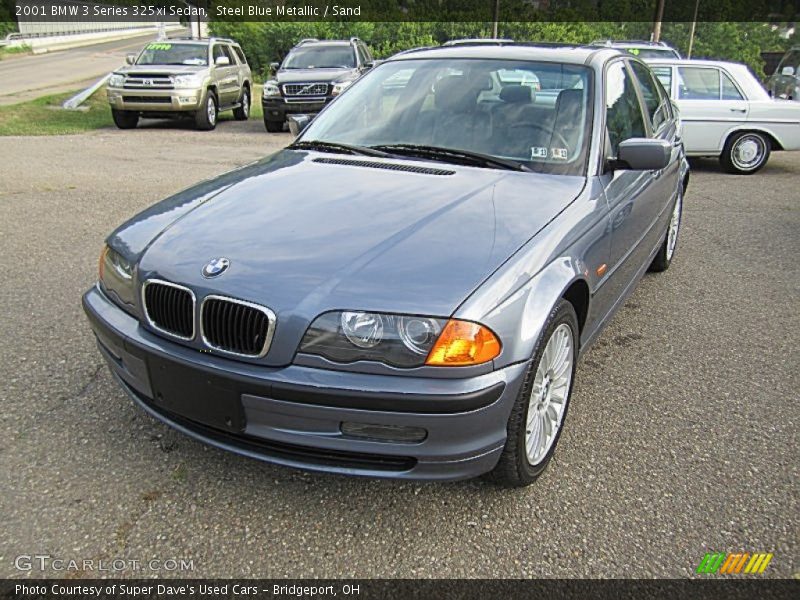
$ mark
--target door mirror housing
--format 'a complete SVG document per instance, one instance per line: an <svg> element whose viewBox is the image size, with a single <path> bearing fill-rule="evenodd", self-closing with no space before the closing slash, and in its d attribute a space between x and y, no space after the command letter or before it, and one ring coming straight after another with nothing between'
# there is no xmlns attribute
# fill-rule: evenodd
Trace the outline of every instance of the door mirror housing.
<svg viewBox="0 0 800 600"><path fill-rule="evenodd" d="M275 72L279 69L280 65L280 63L276 62L271 62L269 65L270 70L274 72Z"/></svg>
<svg viewBox="0 0 800 600"><path fill-rule="evenodd" d="M788 65L783 67L781 71L781 75L786 76L793 76L795 73L795 68L790 65Z"/></svg>
<svg viewBox="0 0 800 600"><path fill-rule="evenodd" d="M136 54L127 54L126 57L126 63L130 65L136 64L135 63L137 56Z"/></svg>
<svg viewBox="0 0 800 600"><path fill-rule="evenodd" d="M632 138L619 143L618 158L609 160L609 167L613 170L661 170L669 164L672 152L672 144L666 140L647 138Z"/></svg>
<svg viewBox="0 0 800 600"><path fill-rule="evenodd" d="M215 65L219 67L224 66L228 66L232 63L230 63L230 59L226 56L220 56L215 59Z"/></svg>
<svg viewBox="0 0 800 600"><path fill-rule="evenodd" d="M312 116L307 114L298 114L294 115L289 115L288 118L289 129L293 137L298 137L304 130L312 120Z"/></svg>

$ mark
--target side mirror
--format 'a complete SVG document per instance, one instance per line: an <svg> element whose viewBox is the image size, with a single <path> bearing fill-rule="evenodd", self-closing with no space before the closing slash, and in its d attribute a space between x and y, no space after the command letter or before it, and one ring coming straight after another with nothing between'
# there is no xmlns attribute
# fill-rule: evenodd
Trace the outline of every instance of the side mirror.
<svg viewBox="0 0 800 600"><path fill-rule="evenodd" d="M215 65L218 66L229 66L230 64L230 59L226 56L220 56L215 59Z"/></svg>
<svg viewBox="0 0 800 600"><path fill-rule="evenodd" d="M305 114L298 114L294 115L289 115L288 118L289 130L293 137L296 137L300 135L312 120L312 116Z"/></svg>
<svg viewBox="0 0 800 600"><path fill-rule="evenodd" d="M126 57L126 63L130 65L136 64L135 63L137 56L136 54L127 54Z"/></svg>
<svg viewBox="0 0 800 600"><path fill-rule="evenodd" d="M364 70L368 70L373 68L375 65L375 61L369 61L362 64Z"/></svg>
<svg viewBox="0 0 800 600"><path fill-rule="evenodd" d="M270 70L274 72L275 72L279 69L280 65L280 63L276 62L271 62L269 65Z"/></svg>
<svg viewBox="0 0 800 600"><path fill-rule="evenodd" d="M792 76L795 74L795 70L793 66L788 65L783 67L781 71L781 75L788 76Z"/></svg>
<svg viewBox="0 0 800 600"><path fill-rule="evenodd" d="M612 168L617 169L642 170L660 170L666 167L669 163L672 152L672 145L669 141L649 138L632 138L619 143L618 156L616 160L611 161Z"/></svg>

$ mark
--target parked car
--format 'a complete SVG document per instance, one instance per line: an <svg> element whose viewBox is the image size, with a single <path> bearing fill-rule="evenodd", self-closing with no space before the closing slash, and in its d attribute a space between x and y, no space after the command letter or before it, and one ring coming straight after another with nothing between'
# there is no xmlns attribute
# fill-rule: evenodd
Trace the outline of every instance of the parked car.
<svg viewBox="0 0 800 600"><path fill-rule="evenodd" d="M774 73L767 81L767 88L771 96L777 98L800 101L800 45L787 51L777 67Z"/></svg>
<svg viewBox="0 0 800 600"><path fill-rule="evenodd" d="M288 115L301 113L310 114L318 112L364 73L373 66L374 62L367 45L356 37L349 40L328 40L306 39L297 44L287 55L281 64L274 63L270 66L275 72L274 77L264 84L262 102L264 123L268 132L281 132Z"/></svg>
<svg viewBox="0 0 800 600"><path fill-rule="evenodd" d="M699 60L683 60L667 61L659 59L647 61L679 108L684 131L683 142L688 156L703 156L718 157L726 172L738 174L752 174L761 169L767 162L772 151L800 149L800 104L772 99L746 65L728 62Z"/></svg>
<svg viewBox="0 0 800 600"><path fill-rule="evenodd" d="M668 45L664 42L655 42L636 40L597 40L591 43L592 46L600 46L618 49L622 51L627 52L641 59L680 59L681 55L678 51Z"/></svg>
<svg viewBox="0 0 800 600"><path fill-rule="evenodd" d="M200 40L188 38L174 38L148 44L138 55L132 54L127 57L128 66L116 70L108 79L107 94L115 124L121 129L135 128L140 118L167 118L188 117L193 118L198 129L211 131L216 127L218 112L232 109L235 120L248 120L251 106L252 75L244 53L238 43L226 38L212 38Z"/></svg>
<svg viewBox="0 0 800 600"><path fill-rule="evenodd" d="M673 260L681 222L682 202L689 175L671 102L644 62L604 48L547 49L503 46L429 48L400 54L376 67L309 123L293 144L261 161L200 184L151 207L113 231L101 253L99 281L82 300L102 354L119 384L144 411L182 432L214 446L273 463L336 473L411 479L459 479L490 472L508 485L526 485L540 475L553 455L568 411L577 363L647 271L665 271ZM551 87L540 90L517 83L504 84L500 72L526 71Z"/></svg>

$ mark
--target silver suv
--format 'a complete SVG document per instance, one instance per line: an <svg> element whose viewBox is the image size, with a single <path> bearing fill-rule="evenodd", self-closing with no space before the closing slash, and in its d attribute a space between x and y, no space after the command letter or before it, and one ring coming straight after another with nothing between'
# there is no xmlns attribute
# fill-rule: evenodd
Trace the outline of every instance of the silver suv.
<svg viewBox="0 0 800 600"><path fill-rule="evenodd" d="M236 120L247 120L250 114L252 82L251 71L241 47L233 40L222 38L211 38L202 40L179 38L148 43L138 55L132 54L127 57L128 65L113 72L108 81L107 94L115 124L121 129L135 128L140 118L171 118L189 116L193 118L198 129L211 130L215 128L219 111L231 109Z"/></svg>

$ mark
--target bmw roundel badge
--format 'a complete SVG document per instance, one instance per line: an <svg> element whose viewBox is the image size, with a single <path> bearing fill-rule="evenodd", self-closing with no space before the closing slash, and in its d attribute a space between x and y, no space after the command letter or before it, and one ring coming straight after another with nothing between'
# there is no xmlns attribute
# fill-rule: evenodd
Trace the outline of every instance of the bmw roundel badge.
<svg viewBox="0 0 800 600"><path fill-rule="evenodd" d="M203 267L202 272L203 277L208 278L213 278L218 276L225 272L230 265L230 260L224 257L220 257L211 260Z"/></svg>

